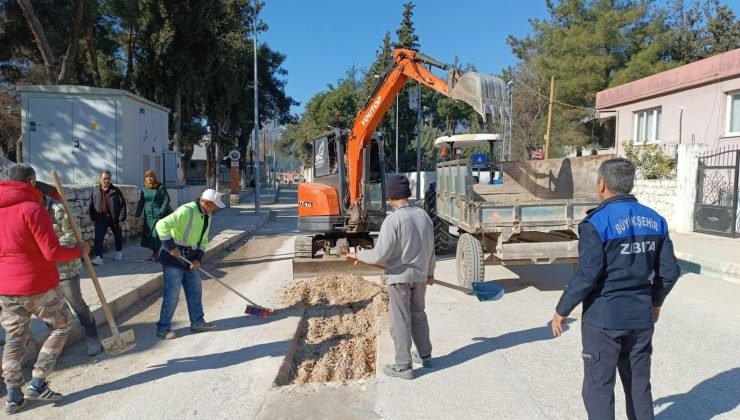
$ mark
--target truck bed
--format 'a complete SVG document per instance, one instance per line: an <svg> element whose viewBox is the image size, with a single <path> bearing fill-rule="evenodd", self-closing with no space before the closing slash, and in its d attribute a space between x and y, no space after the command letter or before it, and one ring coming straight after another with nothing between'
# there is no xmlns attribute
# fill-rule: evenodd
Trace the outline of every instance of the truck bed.
<svg viewBox="0 0 740 420"><path fill-rule="evenodd" d="M612 155L558 159L542 161L501 162L503 184L476 184L468 161L462 160L438 163L437 172L437 213L442 219L466 232L481 234L502 233L507 239L513 235L528 231L548 232L553 231L574 231L576 226L585 216L587 210L599 205L595 189L598 166Z"/></svg>

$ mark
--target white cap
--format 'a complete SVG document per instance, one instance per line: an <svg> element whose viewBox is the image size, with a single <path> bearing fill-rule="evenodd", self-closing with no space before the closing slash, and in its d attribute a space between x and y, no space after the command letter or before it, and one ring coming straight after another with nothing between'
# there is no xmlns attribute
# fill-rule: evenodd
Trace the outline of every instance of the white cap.
<svg viewBox="0 0 740 420"><path fill-rule="evenodd" d="M201 194L200 199L206 200L214 203L217 207L222 209L226 207L221 197L221 194L213 189L207 189Z"/></svg>

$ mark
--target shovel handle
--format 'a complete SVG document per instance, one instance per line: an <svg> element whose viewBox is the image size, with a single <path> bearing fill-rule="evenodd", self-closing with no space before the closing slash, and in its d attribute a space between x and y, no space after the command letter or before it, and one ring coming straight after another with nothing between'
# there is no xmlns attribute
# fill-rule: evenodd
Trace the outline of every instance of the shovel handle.
<svg viewBox="0 0 740 420"><path fill-rule="evenodd" d="M81 252L81 255L90 274L91 278L104 312L107 321L110 327L113 336L118 336L119 332L112 313L99 283L95 270L87 253ZM52 170L51 174L54 180L57 190L61 197L63 205L67 214L70 225L74 233L77 243L84 242L78 226L76 217L71 209L67 199L60 179L56 170Z"/></svg>
<svg viewBox="0 0 740 420"><path fill-rule="evenodd" d="M453 284L439 280L435 279L433 283L435 285L439 285L453 290L460 291L466 293L470 293L471 291L470 289Z"/></svg>
<svg viewBox="0 0 740 420"><path fill-rule="evenodd" d="M200 273L201 272L211 279L214 280L234 293L249 303L256 307L264 309L263 307L255 303L232 287L226 283L212 275L208 272L202 268L199 268ZM183 261L192 266L194 264L182 255L180 257Z"/></svg>

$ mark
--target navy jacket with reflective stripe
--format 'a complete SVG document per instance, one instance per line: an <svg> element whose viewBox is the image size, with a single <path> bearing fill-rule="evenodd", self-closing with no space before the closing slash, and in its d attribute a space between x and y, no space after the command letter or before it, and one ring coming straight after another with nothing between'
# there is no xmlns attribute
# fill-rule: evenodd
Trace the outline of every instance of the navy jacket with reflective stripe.
<svg viewBox="0 0 740 420"><path fill-rule="evenodd" d="M590 211L588 215L579 225L579 266L562 295L556 309L561 316L567 316L579 303L583 302L583 322L595 327L610 329L647 329L653 325L652 307L660 307L679 277L680 273L665 219L652 209L638 203L633 195L619 195L606 200L598 207Z"/></svg>

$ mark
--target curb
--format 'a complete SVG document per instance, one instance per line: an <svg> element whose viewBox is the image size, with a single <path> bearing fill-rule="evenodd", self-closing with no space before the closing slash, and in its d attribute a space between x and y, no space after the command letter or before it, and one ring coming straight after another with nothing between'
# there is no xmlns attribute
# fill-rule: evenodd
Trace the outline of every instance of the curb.
<svg viewBox="0 0 740 420"><path fill-rule="evenodd" d="M134 289L109 298L108 303L114 319L123 311L161 289L163 285L163 274L152 274L150 278L142 284ZM204 254L203 262L207 261L224 250L240 242L262 227L272 217L272 210L268 209L262 213L259 222L248 229L237 233L208 248ZM47 334L38 338L32 336L27 345L22 364L26 365L35 362L42 343L46 340ZM78 341L85 337L84 330L75 316L75 320L66 342L65 347ZM97 304L95 309L91 307L91 311L98 327L108 325L102 307Z"/></svg>
<svg viewBox="0 0 740 420"><path fill-rule="evenodd" d="M675 254L679 261L679 265L683 270L694 273L717 278L733 283L740 284L740 264L711 258L697 256L692 254L676 251Z"/></svg>

